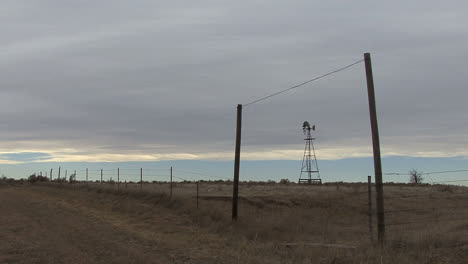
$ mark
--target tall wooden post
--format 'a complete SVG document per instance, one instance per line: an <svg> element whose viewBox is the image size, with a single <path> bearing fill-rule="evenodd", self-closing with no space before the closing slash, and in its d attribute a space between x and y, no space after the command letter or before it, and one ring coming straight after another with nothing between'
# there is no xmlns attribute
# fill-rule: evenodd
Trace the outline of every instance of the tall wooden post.
<svg viewBox="0 0 468 264"><path fill-rule="evenodd" d="M371 176L368 176L368 219L369 233L371 242L373 242L374 241L373 236L372 217L372 187L371 189L372 181Z"/></svg>
<svg viewBox="0 0 468 264"><path fill-rule="evenodd" d="M88 187L88 168L86 168L86 184Z"/></svg>
<svg viewBox="0 0 468 264"><path fill-rule="evenodd" d="M143 183L143 172L141 167L140 172L140 188L142 191Z"/></svg>
<svg viewBox="0 0 468 264"><path fill-rule="evenodd" d="M238 192L239 178L240 160L241 138L242 113L242 105L238 103L237 110L237 114L236 137L235 155L234 172L233 190L232 207L232 220L237 220L238 214Z"/></svg>
<svg viewBox="0 0 468 264"><path fill-rule="evenodd" d="M382 170L381 163L381 158L379 136L377 117L376 109L375 96L374 86L370 53L365 53L364 56L366 75L368 95L370 118L371 127L372 135L373 149L374 165L375 176L376 192L376 198L378 230L378 239L381 245L383 244L385 233L384 209L383 190Z"/></svg>
<svg viewBox="0 0 468 264"><path fill-rule="evenodd" d="M117 185L119 191L120 188L120 172L118 167L117 172L118 182Z"/></svg>
<svg viewBox="0 0 468 264"><path fill-rule="evenodd" d="M52 168L50 171L50 181L54 180L53 179L52 176L53 170Z"/></svg>
<svg viewBox="0 0 468 264"><path fill-rule="evenodd" d="M60 180L61 168L59 165L58 174L58 180Z"/></svg>
<svg viewBox="0 0 468 264"><path fill-rule="evenodd" d="M103 169L101 169L100 174L101 178L100 176L100 184L102 184L103 180Z"/></svg>
<svg viewBox="0 0 468 264"><path fill-rule="evenodd" d="M173 169L171 165L170 170L170 198L172 198L173 190Z"/></svg>

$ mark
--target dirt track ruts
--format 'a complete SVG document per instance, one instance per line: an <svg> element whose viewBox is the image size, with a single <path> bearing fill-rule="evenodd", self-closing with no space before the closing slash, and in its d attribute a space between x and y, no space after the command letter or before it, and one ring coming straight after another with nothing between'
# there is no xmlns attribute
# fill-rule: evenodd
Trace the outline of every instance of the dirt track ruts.
<svg viewBox="0 0 468 264"><path fill-rule="evenodd" d="M153 214L152 210L166 210L162 208L135 208L135 214L125 214L120 210L109 205L116 207L127 207L127 211L136 205L132 204L125 205L123 201L99 201L90 205L90 201L97 199L99 194L79 191L62 190L58 188L42 187L7 187L1 186L0 191L0 263L216 263L216 254L211 253L221 246L218 239L211 238L212 234L202 234L199 230L168 212ZM134 215L141 214L140 218ZM192 246L199 245L198 249Z"/></svg>

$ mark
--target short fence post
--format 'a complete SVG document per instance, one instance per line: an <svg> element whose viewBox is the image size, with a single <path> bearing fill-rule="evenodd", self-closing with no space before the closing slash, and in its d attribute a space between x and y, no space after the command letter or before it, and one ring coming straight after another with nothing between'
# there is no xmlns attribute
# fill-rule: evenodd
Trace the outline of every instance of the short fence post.
<svg viewBox="0 0 468 264"><path fill-rule="evenodd" d="M140 172L140 188L142 191L143 183L143 171L141 167Z"/></svg>
<svg viewBox="0 0 468 264"><path fill-rule="evenodd" d="M120 176L119 178L120 174L119 168L117 169L118 183L117 182L118 191L120 188Z"/></svg>
<svg viewBox="0 0 468 264"><path fill-rule="evenodd" d="M368 221L370 238L371 242L374 242L373 237L372 219L372 201L371 184L371 176L368 176Z"/></svg>
<svg viewBox="0 0 468 264"><path fill-rule="evenodd" d="M196 200L197 210L199 207L199 181L197 181L196 184Z"/></svg>
<svg viewBox="0 0 468 264"><path fill-rule="evenodd" d="M171 165L170 170L170 198L172 198L173 188L173 169Z"/></svg>

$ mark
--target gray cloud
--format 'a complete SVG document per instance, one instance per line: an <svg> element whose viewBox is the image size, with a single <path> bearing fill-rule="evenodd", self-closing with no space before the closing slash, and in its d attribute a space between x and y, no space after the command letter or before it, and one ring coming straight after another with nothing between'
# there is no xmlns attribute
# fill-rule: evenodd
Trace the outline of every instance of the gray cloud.
<svg viewBox="0 0 468 264"><path fill-rule="evenodd" d="M1 124L0 139L6 152L12 148L17 151L75 148L81 154L99 152L140 153L195 153L232 151L234 136L235 106L277 91L360 59L364 51L372 52L383 149L408 155L425 152L464 153L468 131L464 116L467 111L466 68L468 32L467 4L461 1L433 1L376 3L368 1L351 2L271 1L230 2L212 1L169 3L162 1L6 1L0 10L3 14L0 59L0 76L2 80L0 112ZM364 70L362 64L343 72L275 98L248 107L244 113L244 144L247 151L302 148L301 121L308 120L318 125L318 144L325 148L369 146L370 136Z"/></svg>

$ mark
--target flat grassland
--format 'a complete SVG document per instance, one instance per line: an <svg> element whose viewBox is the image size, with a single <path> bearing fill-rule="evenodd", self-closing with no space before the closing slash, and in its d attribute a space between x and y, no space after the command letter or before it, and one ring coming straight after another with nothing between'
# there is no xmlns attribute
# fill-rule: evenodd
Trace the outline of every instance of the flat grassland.
<svg viewBox="0 0 468 264"><path fill-rule="evenodd" d="M319 186L309 186L293 184L254 184L244 183L240 185L239 219L235 223L230 220L232 188L230 184L201 182L199 186L198 209L195 183L176 183L173 189L173 196L169 199L169 185L160 183L134 184L71 184L46 183L26 184L0 184L0 263L285 263L465 263L468 258L468 188L451 186L435 186L385 185L386 239L384 247L380 248L375 241L371 242L368 221L367 184L327 184ZM374 241L376 236L375 212L373 217Z"/></svg>

